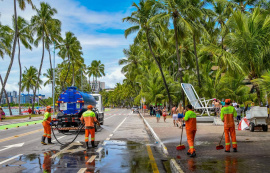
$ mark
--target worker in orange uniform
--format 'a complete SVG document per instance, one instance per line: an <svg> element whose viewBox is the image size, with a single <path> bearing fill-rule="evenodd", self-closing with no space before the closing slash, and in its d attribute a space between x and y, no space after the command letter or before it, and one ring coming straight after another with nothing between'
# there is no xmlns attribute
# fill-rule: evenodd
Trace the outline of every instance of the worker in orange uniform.
<svg viewBox="0 0 270 173"><path fill-rule="evenodd" d="M54 144L51 141L51 125L50 127L51 121L51 107L49 106L47 106L46 109L44 116L43 122L42 122L44 129L44 135L43 135L41 140L41 144L46 145L48 145L45 142L46 136L48 139L48 144Z"/></svg>
<svg viewBox="0 0 270 173"><path fill-rule="evenodd" d="M189 149L187 153L187 155L190 155L190 157L195 157L196 155L194 147L194 141L197 128L196 123L196 115L192 110L192 105L187 105L187 110L188 110L185 114L184 120L186 123L186 128L187 140L189 145Z"/></svg>
<svg viewBox="0 0 270 173"><path fill-rule="evenodd" d="M225 101L225 105L221 110L221 116L220 114L221 119L224 123L225 142L225 152L230 152L231 143L230 142L230 135L231 137L233 147L233 151L236 152L237 152L237 146L236 135L235 128L234 117L238 116L237 115L237 113L234 107L232 106L230 106L231 101L230 99L226 99Z"/></svg>
<svg viewBox="0 0 270 173"><path fill-rule="evenodd" d="M96 147L94 143L95 139L95 131L94 122L96 122L100 127L100 124L98 120L97 120L94 112L92 111L93 107L92 105L88 105L87 107L87 111L83 113L82 117L80 118L81 122L85 124L85 140L87 149L89 149L88 143L89 139L89 132L91 135L91 144L93 148Z"/></svg>

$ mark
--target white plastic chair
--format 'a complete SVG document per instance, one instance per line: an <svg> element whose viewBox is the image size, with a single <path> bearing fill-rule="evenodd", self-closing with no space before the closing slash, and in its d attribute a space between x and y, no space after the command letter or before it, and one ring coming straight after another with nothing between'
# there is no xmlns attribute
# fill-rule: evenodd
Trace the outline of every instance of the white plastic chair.
<svg viewBox="0 0 270 173"><path fill-rule="evenodd" d="M181 87L182 87L189 101L195 110L203 110L201 115L203 115L206 111L209 117L210 115L210 114L209 110L215 108L213 107L208 107L209 102L215 99L211 99L207 100L204 98L200 98L196 92L194 88L191 84L185 83L181 83Z"/></svg>

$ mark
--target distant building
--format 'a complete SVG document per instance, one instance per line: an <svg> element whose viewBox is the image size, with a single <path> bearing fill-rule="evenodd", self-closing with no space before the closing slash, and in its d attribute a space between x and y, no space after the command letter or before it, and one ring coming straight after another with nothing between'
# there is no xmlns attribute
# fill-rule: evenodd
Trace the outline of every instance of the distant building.
<svg viewBox="0 0 270 173"><path fill-rule="evenodd" d="M21 94L20 101L21 104L33 103L33 99L34 97L33 96L35 95L31 94ZM35 99L36 101L34 102L38 103L38 100L41 99L45 99L45 95L39 94L40 95L36 95Z"/></svg>
<svg viewBox="0 0 270 173"><path fill-rule="evenodd" d="M17 91L13 91L11 92L7 92L7 93L8 98L4 93L3 96L0 102L1 104L5 104L7 103L7 97L9 102L10 103L18 104L19 103L19 99L18 96ZM33 101L33 94L21 94L20 101L21 104L32 103ZM45 99L45 95L39 94L40 95L36 95L36 103L38 103L38 100L41 99Z"/></svg>
<svg viewBox="0 0 270 173"><path fill-rule="evenodd" d="M95 81L94 82L90 82L91 88L93 93L97 93L100 92L100 91L105 89L105 82Z"/></svg>

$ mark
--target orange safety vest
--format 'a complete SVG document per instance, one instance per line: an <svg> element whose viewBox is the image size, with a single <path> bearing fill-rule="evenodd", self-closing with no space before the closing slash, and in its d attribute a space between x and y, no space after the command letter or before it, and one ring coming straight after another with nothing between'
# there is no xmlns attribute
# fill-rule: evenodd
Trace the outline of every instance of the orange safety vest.
<svg viewBox="0 0 270 173"><path fill-rule="evenodd" d="M187 111L185 114L184 120L186 123L186 130L189 131L197 130L196 119L196 114L192 111Z"/></svg>
<svg viewBox="0 0 270 173"><path fill-rule="evenodd" d="M227 106L229 107L224 107L221 109L221 113L220 115L221 119L224 123L224 128L228 128L235 127L234 118L235 117L237 116L237 113L234 107L232 106Z"/></svg>
<svg viewBox="0 0 270 173"><path fill-rule="evenodd" d="M88 111L84 112L81 118L80 119L80 120L85 122L85 126L87 127L88 126L94 127L94 122L97 122L97 120L95 116L95 113L92 111Z"/></svg>

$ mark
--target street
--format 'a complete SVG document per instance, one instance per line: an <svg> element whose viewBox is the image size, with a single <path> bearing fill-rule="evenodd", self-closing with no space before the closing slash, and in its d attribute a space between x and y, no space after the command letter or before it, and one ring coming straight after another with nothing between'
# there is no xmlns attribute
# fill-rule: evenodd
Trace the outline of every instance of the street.
<svg viewBox="0 0 270 173"><path fill-rule="evenodd" d="M41 137L43 133L43 128L41 124L27 126L0 131L0 172L49 172L170 172L168 164L156 145L154 140L150 138L142 120L138 114L132 114L131 110L127 109L113 109L105 113L105 122L102 130L100 128L96 134L96 140L97 148L91 148L86 151L84 141L84 134L82 131L74 142L68 145L60 146L52 135L52 139L55 144L44 146L40 144ZM64 143L68 143L74 139L75 133L60 134L55 129L55 133L60 142Z"/></svg>

